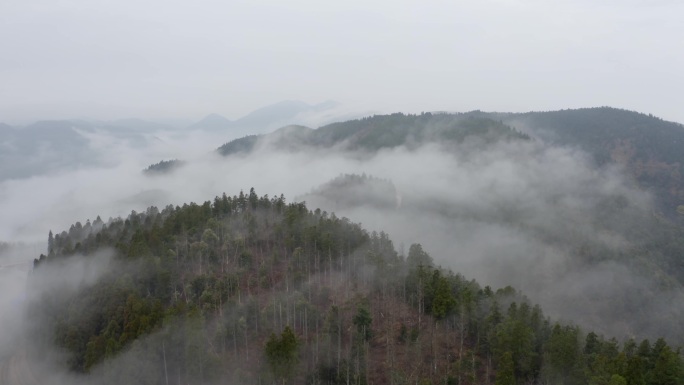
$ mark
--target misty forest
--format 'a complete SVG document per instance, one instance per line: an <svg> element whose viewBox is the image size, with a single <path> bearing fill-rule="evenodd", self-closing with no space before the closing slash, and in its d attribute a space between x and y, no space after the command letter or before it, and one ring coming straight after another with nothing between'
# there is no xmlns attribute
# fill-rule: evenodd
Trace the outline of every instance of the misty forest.
<svg viewBox="0 0 684 385"><path fill-rule="evenodd" d="M21 127L0 125L0 205L6 219L0 229L0 384L242 384L675 385L684 383L684 156L684 126L646 114L607 107L524 113L466 112L374 115L338 113L333 102L310 106L300 102L283 102L234 121L213 114L189 127L178 128L142 121L44 121Z"/></svg>

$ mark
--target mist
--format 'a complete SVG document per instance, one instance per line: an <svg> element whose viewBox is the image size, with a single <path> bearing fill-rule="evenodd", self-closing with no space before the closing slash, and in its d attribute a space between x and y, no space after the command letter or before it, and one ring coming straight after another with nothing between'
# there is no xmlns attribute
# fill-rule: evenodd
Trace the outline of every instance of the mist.
<svg viewBox="0 0 684 385"><path fill-rule="evenodd" d="M517 112L606 105L654 113L667 119L684 121L680 91L684 86L681 14L684 4L673 0L604 2L477 1L424 3L415 1L322 3L300 0L293 2L136 2L123 0L94 5L83 1L0 1L0 85L0 383L19 371L53 384L77 384L87 381L64 370L65 353L59 350L34 352L25 339L36 332L26 305L50 296L55 304L126 268L113 262L111 249L85 260L78 255L50 270L52 279L33 281L33 260L48 252L48 232L58 234L76 224L126 217L134 211L200 202L254 188L259 195L281 196L362 224L368 231L387 232L401 256L416 242L440 265L495 289L511 285L542 306L547 315L611 337L665 337L684 342L684 331L673 327L684 319L684 278L664 270L670 261L655 260L642 240L659 229L654 199L617 165L596 165L590 156L577 149L550 146L544 140L484 142L469 140L457 145L411 143L373 153L350 151L346 143L325 149L296 145L286 148L265 138L250 153L221 157L214 149L230 140L296 123L312 128L377 112L463 111L478 109ZM329 199L320 187L341 174L363 174L389 181L396 190L388 205ZM132 344L127 351L91 372L104 383L116 383L117 372L145 378L145 355L159 354L159 344L175 330L167 324L164 329ZM201 127L201 118L212 113L233 124L259 106L285 99L320 101L332 99L344 104L261 120L241 120L245 125ZM148 166L177 158L184 162L168 173L143 173ZM83 119L45 122L29 127L38 119ZM26 354L41 358L28 369ZM370 192L387 203L386 190Z"/></svg>
<svg viewBox="0 0 684 385"><path fill-rule="evenodd" d="M159 207L210 200L224 192L231 195L254 187L258 194L284 195L288 201L305 200L310 211L319 208L362 224L369 231L386 231L402 255L412 243L419 243L439 264L493 289L511 285L543 307L547 315L614 337L669 335L668 325L683 314L684 296L679 289L662 290L662 284L639 267L613 260L586 264L576 258L581 248L619 253L633 247L622 224L648 214L652 203L648 194L635 188L618 167L597 168L589 156L575 149L551 147L539 141L500 142L486 145L469 141L453 148L431 143L410 149L403 147L382 150L374 154L346 151L343 145L333 150L303 149L295 151L279 151L271 141L262 141L252 154L222 157L210 150L216 146L216 138L198 132L166 137L142 148L110 137L91 135L91 141L108 161L108 165L2 182L0 208L5 214L0 229L1 238L22 243L8 246L4 260L22 264L19 269L2 269L0 313L7 332L0 341L1 355L18 357L14 347L31 328L24 318L23 305L34 296L58 293L55 303L112 271L111 252L86 264L78 263L49 275L57 278L26 291L30 262L46 250L47 231L58 233L79 221L125 217L133 210L140 212L152 205ZM314 190L340 174L364 174L392 181L397 191L396 207L378 207L362 204L342 207L316 194ZM159 344L174 332L169 324L163 331L157 332L92 372L105 383L125 369L129 375L144 374L140 358L159 353ZM41 352L42 361L31 362L30 372L58 384L83 381L58 366L66 359L61 351ZM183 165L167 174L147 175L142 170L162 157L187 159ZM642 304L642 314L631 314L614 300L638 293L651 293L655 300ZM617 201L621 206L618 214L606 216L601 205Z"/></svg>
<svg viewBox="0 0 684 385"><path fill-rule="evenodd" d="M612 294L638 291L654 292L660 283L639 273L639 267L613 263L583 264L576 259L579 247L620 252L632 247L621 224L648 214L651 203L649 195L635 188L617 167L596 168L588 156L577 150L547 146L541 142L502 142L491 145L467 141L454 149L432 144L410 149L399 147L372 154L349 152L344 149L280 151L264 140L252 154L221 157L211 150L217 146L216 136L200 132L174 133L143 147L132 146L126 141L95 133L88 135L92 145L107 161L107 167L94 166L24 179L3 181L0 185L0 208L5 216L0 228L0 239L34 243L33 252L23 254L17 261L30 262L46 249L47 231L62 232L78 221L123 217L152 205L159 207L210 200L225 192L230 195L253 188L260 194L284 195L288 201L307 199L309 210L319 208L362 224L368 231L386 231L400 251L420 242L439 264L492 287L514 286L542 305L549 314L596 330L626 335L636 332L633 325L621 325L622 311L611 307ZM316 187L343 173L366 174L390 180L395 186L401 203L397 208L340 207L310 194ZM181 158L188 161L172 173L150 176L141 172L145 167L162 159ZM598 208L617 201L621 208L620 215L605 215ZM645 325L653 335L664 331L658 323ZM684 308L680 293L671 294L678 305L670 310ZM657 301L646 306L665 307Z"/></svg>

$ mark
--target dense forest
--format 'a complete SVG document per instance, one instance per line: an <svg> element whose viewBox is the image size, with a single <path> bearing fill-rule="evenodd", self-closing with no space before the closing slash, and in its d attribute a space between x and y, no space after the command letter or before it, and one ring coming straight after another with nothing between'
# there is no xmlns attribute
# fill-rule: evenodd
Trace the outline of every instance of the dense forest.
<svg viewBox="0 0 684 385"><path fill-rule="evenodd" d="M269 134L251 136L234 140L219 147L217 151L224 156L252 151L261 144L280 150L300 150L304 148L332 148L350 151L373 151L400 146L414 147L426 143L439 143L443 145L475 139L486 141L539 138L549 144L575 147L592 155L599 167L611 163L623 166L640 186L652 192L657 198L658 208L668 219L681 222L684 218L676 209L684 203L684 169L684 152L680 151L680 146L684 141L684 132L681 124L662 120L651 115L607 107L541 112L517 113L502 113L475 111L464 113L424 113L419 115L403 114L379 115L326 125L314 130L300 126L287 127Z"/></svg>
<svg viewBox="0 0 684 385"><path fill-rule="evenodd" d="M599 107L542 112L532 112L520 114L508 113L471 113L470 116L500 119L505 123L541 138L550 144L577 147L592 155L599 165L614 163L623 166L642 187L649 190L656 196L659 210L670 219L683 223L684 217L677 213L677 207L684 204L684 182L682 178L684 163L684 154L681 150L681 145L684 141L684 130L680 123L666 121L649 114L608 107Z"/></svg>
<svg viewBox="0 0 684 385"><path fill-rule="evenodd" d="M36 321L31 337L40 352L56 345L68 352L62 363L84 382L154 384L213 383L406 384L649 384L681 384L684 380L684 365L678 346L658 340L615 339L552 320L513 287L494 289L437 266L420 244L412 244L405 255L398 253L386 233L369 232L347 219L280 197L258 196L253 188L246 194L216 197L213 201L155 208L121 218L74 224L68 231L48 235L48 253L36 259L29 284L30 298L29 319ZM95 278L72 277L76 271L99 271Z"/></svg>
<svg viewBox="0 0 684 385"><path fill-rule="evenodd" d="M394 209L401 205L401 198L393 183L391 181L364 174L360 175L354 174L343 174L330 181L314 189L309 193L297 198L297 199L306 202L308 206L315 207L329 207L336 211L343 209L358 207L363 207L375 209Z"/></svg>
<svg viewBox="0 0 684 385"><path fill-rule="evenodd" d="M374 152L382 149L403 146L414 148L427 143L439 143L445 145L471 140L485 142L504 140L529 140L528 136L497 120L460 114L440 114L424 113L417 115L397 113L389 115L377 115L360 119L326 125L315 130L301 126L288 126L269 134L249 136L231 141L221 146L216 150L223 156L249 152L261 145L270 146L274 149L291 151L309 148L328 149L363 152Z"/></svg>
<svg viewBox="0 0 684 385"><path fill-rule="evenodd" d="M625 290L598 290L594 293L568 298L574 309L598 329L601 320L625 318L621 332L628 335L643 334L651 336L665 334L676 341L684 341L684 324L678 321L684 314L684 306L678 306L684 296L684 232L682 228L684 196L681 192L682 155L677 146L684 141L682 126L650 115L607 107L594 108L518 114L485 112L404 114L381 115L327 125L314 130L299 126L287 127L270 134L237 139L217 149L227 157L250 154L257 156L279 151L296 152L338 151L349 157L371 157L390 149L400 148L409 150L428 145L435 151L442 150L460 161L453 164L454 168L466 166L482 154L495 154L501 143L511 143L522 148L505 154L502 161L513 164L526 156L537 157L538 153L526 153L522 147L535 144L544 149L563 148L587 159L588 168L599 173L615 170L633 191L647 192L651 201L640 206L630 195L595 190L591 193L571 186L535 200L509 199L506 191L498 192L503 199L488 201L486 205L473 205L473 198L458 202L439 193L429 197L422 191L407 192L405 184L393 194L369 194L350 182L341 187L333 181L302 197L307 201L337 211L350 207L372 207L371 201L402 202L401 214L390 204L378 204L378 215L392 215L402 221L407 217L424 218L427 213L440 217L444 223L468 222L472 225L503 227L567 255L567 264L560 276L576 270L585 270L578 279L582 280L596 268L603 267L630 282L649 282L642 286L635 284ZM528 190L528 197L543 191L554 191L555 186L542 182ZM522 177L540 171L530 168L520 172ZM533 271L543 278L545 273L530 266L528 272ZM534 205L544 204L544 209L534 213ZM651 315L655 310L661 315L655 323ZM353 202L355 196L373 197ZM360 219L358 211L346 215ZM580 200L585 207L569 202ZM619 240L606 242L604 236ZM478 175L469 175L468 184ZM557 175L568 171L557 169ZM455 192L462 186L454 185Z"/></svg>
<svg viewBox="0 0 684 385"><path fill-rule="evenodd" d="M185 162L177 159L170 160L163 160L157 163L151 165L146 168L143 172L148 175L155 175L168 173L185 164Z"/></svg>

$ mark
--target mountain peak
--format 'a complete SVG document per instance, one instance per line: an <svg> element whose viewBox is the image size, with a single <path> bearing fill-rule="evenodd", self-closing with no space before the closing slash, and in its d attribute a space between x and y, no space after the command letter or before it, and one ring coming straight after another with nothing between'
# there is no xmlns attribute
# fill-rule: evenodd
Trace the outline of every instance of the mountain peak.
<svg viewBox="0 0 684 385"><path fill-rule="evenodd" d="M197 129L221 131L230 128L231 134L235 136L265 133L284 126L293 125L309 125L312 120L316 121L321 113L338 105L333 101L327 101L313 105L297 100L285 100L262 107L251 112L235 121L231 121L220 115L216 114L210 114L200 121L191 126L192 129Z"/></svg>
<svg viewBox="0 0 684 385"><path fill-rule="evenodd" d="M232 124L230 120L223 116L215 113L211 113L199 121L190 126L190 128L195 129L207 129L209 130L222 129Z"/></svg>

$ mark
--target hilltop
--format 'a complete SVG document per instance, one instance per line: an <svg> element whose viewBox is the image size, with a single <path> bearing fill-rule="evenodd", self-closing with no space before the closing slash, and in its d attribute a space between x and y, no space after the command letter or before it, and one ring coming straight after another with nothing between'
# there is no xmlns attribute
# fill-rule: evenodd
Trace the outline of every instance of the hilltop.
<svg viewBox="0 0 684 385"><path fill-rule="evenodd" d="M231 382L342 383L451 382L464 384L568 381L572 383L651 380L658 384L682 380L682 358L662 338L656 342L629 340L623 345L572 325L559 323L544 316L542 310L510 287L494 290L436 265L419 244L411 245L407 255L398 254L386 233L369 233L345 218L317 210L311 212L303 203L285 203L284 197L259 196L252 190L247 194L217 197L211 202L135 212L126 218L77 225L49 239L49 253L36 260L31 282L34 299L30 312L36 328L32 338L40 352L50 348L51 340L69 352L66 363L77 375L73 381L113 380L155 385L170 377L205 383ZM73 268L80 265L79 270L100 276L73 287Z"/></svg>

